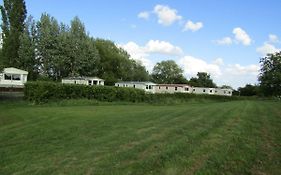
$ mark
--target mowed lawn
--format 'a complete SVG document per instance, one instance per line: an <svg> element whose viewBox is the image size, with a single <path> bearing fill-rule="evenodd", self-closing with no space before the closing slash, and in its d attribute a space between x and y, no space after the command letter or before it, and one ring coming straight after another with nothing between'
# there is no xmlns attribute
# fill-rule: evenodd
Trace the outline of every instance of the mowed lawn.
<svg viewBox="0 0 281 175"><path fill-rule="evenodd" d="M122 175L129 174L154 174L168 175L177 174L281 174L281 102L249 101L234 101L230 102L197 103L181 105L161 106L140 104L124 105L68 106L34 106L25 104L1 103L0 108L0 175L11 174L100 174L118 174Z"/></svg>

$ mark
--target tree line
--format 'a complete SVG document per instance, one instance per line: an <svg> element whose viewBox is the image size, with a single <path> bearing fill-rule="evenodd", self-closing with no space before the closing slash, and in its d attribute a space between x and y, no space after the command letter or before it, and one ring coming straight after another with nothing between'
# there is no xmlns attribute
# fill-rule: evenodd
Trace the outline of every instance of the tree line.
<svg viewBox="0 0 281 175"><path fill-rule="evenodd" d="M36 22L31 16L27 17L27 12L24 0L4 0L4 4L1 8L2 21L1 26L2 30L3 46L0 50L1 59L0 60L2 67L15 67L29 71L29 80L53 80L58 81L65 77L74 76L97 76L105 79L106 85L111 85L118 81L153 81L157 83L189 83L183 75L183 71L173 60L163 61L156 64L150 75L141 62L130 59L130 55L123 49L119 47L112 41L98 38L96 39L90 36L86 31L85 26L80 19L76 17L70 21L70 25L60 23L53 17L46 13L42 14L41 18ZM191 79L190 83L196 86L215 86L207 73L198 73L200 82L195 78ZM208 82L202 83L206 78Z"/></svg>
<svg viewBox="0 0 281 175"><path fill-rule="evenodd" d="M3 6L1 6L2 22L1 26L2 30L3 45L1 51L1 63L2 67L15 67L29 71L29 80L59 80L64 77L75 76L98 76L107 80L106 82L110 84L118 80L134 80L143 81L148 79L148 73L142 64L131 59L128 53L124 50L118 47L111 40L95 39L87 33L84 25L77 16L68 24L60 23L53 17L46 13L42 14L40 20L36 21L30 17L26 19L26 9L24 1L16 0L5 0Z"/></svg>

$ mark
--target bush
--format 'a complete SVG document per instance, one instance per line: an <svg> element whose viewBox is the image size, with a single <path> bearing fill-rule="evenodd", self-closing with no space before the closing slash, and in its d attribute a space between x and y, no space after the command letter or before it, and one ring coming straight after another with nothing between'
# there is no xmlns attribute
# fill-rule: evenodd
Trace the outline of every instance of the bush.
<svg viewBox="0 0 281 175"><path fill-rule="evenodd" d="M110 86L89 86L85 85L65 84L52 82L42 81L37 81L33 82L26 82L25 87L24 93L27 100L35 103L45 103L51 100L52 101L68 99L92 99L98 101L112 102L116 101L131 102L145 102L155 104L178 104L194 100L199 101L204 101L208 100L217 101L226 101L240 99L242 99L238 97L234 97L211 95L200 95L183 93L167 94L146 94L143 90L131 88L127 88Z"/></svg>

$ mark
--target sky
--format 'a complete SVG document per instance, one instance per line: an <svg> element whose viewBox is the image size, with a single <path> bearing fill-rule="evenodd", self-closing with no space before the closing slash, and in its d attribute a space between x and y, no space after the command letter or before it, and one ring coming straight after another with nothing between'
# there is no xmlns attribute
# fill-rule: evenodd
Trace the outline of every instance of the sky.
<svg viewBox="0 0 281 175"><path fill-rule="evenodd" d="M248 83L253 84L259 83L257 79L260 67L258 61L268 53L273 53L279 51L281 47L281 25L280 21L281 17L279 10L281 6L281 1L276 0L171 0L95 0L26 0L28 14L33 16L36 20L40 19L41 14L45 12L56 18L60 22L69 24L72 19L77 16L83 21L89 34L96 38L110 39L123 48L130 54L132 58L142 62L151 73L155 63L165 60L174 60L184 71L184 75L188 78L196 76L197 72L206 72L210 73L211 77L217 85L229 85L235 88L243 86Z"/></svg>

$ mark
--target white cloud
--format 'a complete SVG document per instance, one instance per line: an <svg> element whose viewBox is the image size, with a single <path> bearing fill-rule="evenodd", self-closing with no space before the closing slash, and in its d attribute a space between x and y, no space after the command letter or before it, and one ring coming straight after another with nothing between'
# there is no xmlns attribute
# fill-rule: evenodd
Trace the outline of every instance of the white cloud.
<svg viewBox="0 0 281 175"><path fill-rule="evenodd" d="M242 44L246 46L250 45L252 41L249 35L242 29L238 27L233 29L233 33L235 36L235 38L239 44L241 42Z"/></svg>
<svg viewBox="0 0 281 175"><path fill-rule="evenodd" d="M142 11L144 12L140 12L138 15L138 19L139 18L143 19L148 20L150 16L150 13L146 11Z"/></svg>
<svg viewBox="0 0 281 175"><path fill-rule="evenodd" d="M255 84L257 81L257 77L259 73L259 65L255 65L255 64L243 66L239 64L235 64L225 65L223 60L224 59L220 58L215 59L212 63L209 63L200 58L196 58L192 56L186 56L177 61L177 62L183 69L185 74L187 78L195 77L198 71L199 72L206 72L210 74L215 83L219 86L224 85L224 84L232 86L233 88L237 88L243 86L248 83Z"/></svg>
<svg viewBox="0 0 281 175"><path fill-rule="evenodd" d="M131 41L124 45L118 45L125 50L130 54L131 58L141 62L149 71L151 71L153 67L153 64L151 60L147 58L150 55L146 53L144 48L142 47L141 47L134 42Z"/></svg>
<svg viewBox="0 0 281 175"><path fill-rule="evenodd" d="M279 43L280 42L278 36L277 36L273 34L269 34L269 42L274 43Z"/></svg>
<svg viewBox="0 0 281 175"><path fill-rule="evenodd" d="M203 23L201 22L197 22L195 23L190 20L188 21L187 21L184 27L183 31L186 31L191 30L193 32L197 31L203 27Z"/></svg>
<svg viewBox="0 0 281 175"><path fill-rule="evenodd" d="M222 58L218 58L214 60L213 63L214 64L220 66L224 65L224 62Z"/></svg>
<svg viewBox="0 0 281 175"><path fill-rule="evenodd" d="M280 48L277 48L273 45L265 42L263 45L263 46L257 48L256 51L262 55L262 56L266 56L267 54L271 54L277 52L281 50Z"/></svg>
<svg viewBox="0 0 281 175"><path fill-rule="evenodd" d="M164 41L155 40L151 40L145 45L146 52L151 53L157 53L167 55L179 55L183 53L182 49L180 47L172 45L171 43Z"/></svg>
<svg viewBox="0 0 281 175"><path fill-rule="evenodd" d="M163 5L156 5L154 8L154 13L157 15L158 19L158 23L164 25L164 26L168 26L172 24L177 21L182 19L182 16L181 16L177 14L177 10L175 9L170 8L169 6Z"/></svg>
<svg viewBox="0 0 281 175"><path fill-rule="evenodd" d="M157 53L157 54L168 55L172 55L176 56L177 55L181 55L183 52L181 48L177 46L175 46L170 43L166 41L153 40L149 40L144 46L141 46L131 41L126 44L122 45L120 45L118 46L126 50L131 56L131 58L142 62L145 67L150 71L152 70L153 66L151 59L149 59L150 54Z"/></svg>
<svg viewBox="0 0 281 175"><path fill-rule="evenodd" d="M231 38L229 37L225 37L223 38L215 41L215 42L220 45L231 45L233 43Z"/></svg>
<svg viewBox="0 0 281 175"><path fill-rule="evenodd" d="M229 74L242 76L240 75L246 75L248 74L257 76L259 73L259 69L260 69L259 65L251 64L253 65L243 66L239 65L241 64L236 64L232 65L228 65L227 69L226 67L226 72Z"/></svg>
<svg viewBox="0 0 281 175"><path fill-rule="evenodd" d="M193 57L194 56L186 56L182 58L178 61L178 63L181 67L182 65L183 70L187 77L192 77L196 76L198 72L207 72L211 74L211 76L216 77L220 76L222 74L221 70L219 66L215 64L210 64L206 62L202 59Z"/></svg>
<svg viewBox="0 0 281 175"><path fill-rule="evenodd" d="M239 64L233 64L229 65L225 66L227 67L222 68L222 75L219 77L215 77L214 80L219 86L224 84L229 85L236 89L239 87L242 87L246 85L247 84L256 84L259 72L259 65L251 64L253 65L247 65L243 66Z"/></svg>

